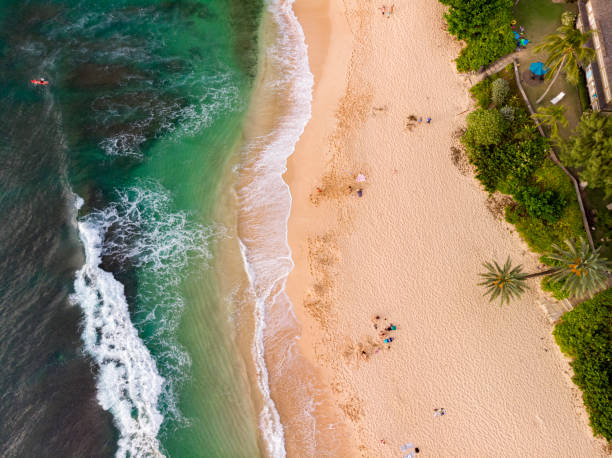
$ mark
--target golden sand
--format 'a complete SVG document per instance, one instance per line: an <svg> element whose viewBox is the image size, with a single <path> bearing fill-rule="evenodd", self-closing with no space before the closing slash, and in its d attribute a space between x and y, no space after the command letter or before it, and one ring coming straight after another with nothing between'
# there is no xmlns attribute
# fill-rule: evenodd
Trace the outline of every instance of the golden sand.
<svg viewBox="0 0 612 458"><path fill-rule="evenodd" d="M362 0L298 0L295 8L306 34L315 85L312 118L290 159L286 176L294 198L288 234L295 266L286 286L302 327L299 350L315 369L329 399L325 418L317 427L348 428L348 436L340 438L343 448L325 447L323 435L316 448L332 456L402 456L401 446L409 441L420 448L422 456L458 456L589 457L605 455L602 443L592 437L579 391L570 383L570 368L551 337L552 328L537 305L537 283L522 300L503 308L487 302L476 283L484 260L511 258L531 271L538 260L499 215L504 202L488 198L475 179L458 143L458 134L465 124L465 113L474 105L467 94L471 81L456 72L453 61L461 46L449 38L442 18L443 8L436 0L414 0L396 3L392 17L382 16L379 4ZM301 456L293 432L285 427L285 438L290 456ZM290 418L280 396L276 396L282 419ZM383 337L378 333L391 322L398 327ZM434 408L446 408L446 416L434 416ZM355 181L359 173L366 175L366 182ZM388 345L382 340L391 335L395 340Z"/></svg>

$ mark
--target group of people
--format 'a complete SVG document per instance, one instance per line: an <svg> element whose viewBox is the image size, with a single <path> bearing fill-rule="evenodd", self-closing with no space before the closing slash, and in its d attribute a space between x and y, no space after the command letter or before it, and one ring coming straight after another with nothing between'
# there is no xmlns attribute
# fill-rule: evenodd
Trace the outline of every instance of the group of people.
<svg viewBox="0 0 612 458"><path fill-rule="evenodd" d="M446 413L446 412L445 408L438 408L434 409L434 417L440 416L444 416Z"/></svg>
<svg viewBox="0 0 612 458"><path fill-rule="evenodd" d="M387 324L389 325L385 324L383 329L379 330L379 335L383 340L384 343L389 344L394 340L390 333L397 330L397 326L391 323ZM374 324L374 329L378 330L379 328L380 319L381 319L379 315L377 315L373 318ZM388 321L385 317L383 321Z"/></svg>
<svg viewBox="0 0 612 458"><path fill-rule="evenodd" d="M387 5L382 5L380 8L381 11L383 16L385 16L388 18L390 18L391 14L393 14L394 10L394 4L393 4L389 7L385 6Z"/></svg>

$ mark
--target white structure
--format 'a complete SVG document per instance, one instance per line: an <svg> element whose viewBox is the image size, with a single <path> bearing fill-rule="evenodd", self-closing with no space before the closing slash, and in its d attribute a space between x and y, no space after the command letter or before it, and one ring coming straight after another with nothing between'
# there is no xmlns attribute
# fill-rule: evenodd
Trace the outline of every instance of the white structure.
<svg viewBox="0 0 612 458"><path fill-rule="evenodd" d="M612 0L590 0L585 3L578 1L579 11L578 28L583 31L594 30L592 45L596 52L596 59L585 68L587 83L592 108L596 111L612 111Z"/></svg>

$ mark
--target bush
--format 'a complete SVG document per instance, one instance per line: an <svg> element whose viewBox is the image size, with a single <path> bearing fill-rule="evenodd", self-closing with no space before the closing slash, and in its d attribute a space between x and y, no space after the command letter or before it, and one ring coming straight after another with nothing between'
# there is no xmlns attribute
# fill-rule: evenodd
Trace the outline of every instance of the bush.
<svg viewBox="0 0 612 458"><path fill-rule="evenodd" d="M503 104L507 97L509 93L510 89L508 82L501 78L496 80L492 83L491 92L491 98L494 104L499 107Z"/></svg>
<svg viewBox="0 0 612 458"><path fill-rule="evenodd" d="M508 122L505 120L497 110L490 110L481 108L470 113L467 117L467 128L466 132L462 137L463 144L480 145L495 145L500 143L506 130L509 126Z"/></svg>
<svg viewBox="0 0 612 458"><path fill-rule="evenodd" d="M499 31L491 31L488 35L484 35L472 40L467 40L467 46L463 48L456 60L457 70L460 72L474 71L479 69L514 51L516 44L511 28L509 26Z"/></svg>
<svg viewBox="0 0 612 458"><path fill-rule="evenodd" d="M577 238L584 235L580 210L576 201L574 199L564 210L559 220L553 223L533 217L520 209L519 206L506 208L505 215L506 221L514 225L517 231L529 246L532 251L542 253L550 250L552 244L563 245L564 241L569 238Z"/></svg>
<svg viewBox="0 0 612 458"><path fill-rule="evenodd" d="M546 156L546 140L530 128L520 128L518 123L524 121L523 110L515 110L515 120L511 125L497 110L489 110L479 109L468 115L468 128L462 137L462 141L466 146L466 150L471 163L476 166L476 176L488 192L493 192L498 189L504 192L513 193L505 189L503 183L512 178L520 180L527 180L540 165Z"/></svg>
<svg viewBox="0 0 612 458"><path fill-rule="evenodd" d="M508 173L514 177L523 180L529 179L534 172L538 169L547 155L547 143L546 139L538 135L537 137L529 136L523 140L518 141L515 139L513 143L506 143L505 152L509 166Z"/></svg>
<svg viewBox="0 0 612 458"><path fill-rule="evenodd" d="M576 15L574 12L570 11L564 11L561 17L561 21L562 25L567 26L574 26L576 22Z"/></svg>
<svg viewBox="0 0 612 458"><path fill-rule="evenodd" d="M502 56L511 52L516 46L511 27L513 0L471 0L467 2L463 0L439 0L443 4L449 6L449 10L444 15L448 25L449 33L466 42L467 46L462 50L456 61L458 71L476 70L493 62Z"/></svg>
<svg viewBox="0 0 612 458"><path fill-rule="evenodd" d="M515 113L515 109L511 106L506 105L506 106L501 107L499 111L503 118L510 122L514 121Z"/></svg>
<svg viewBox="0 0 612 458"><path fill-rule="evenodd" d="M568 203L555 192L550 190L541 190L535 186L530 186L518 190L514 195L514 199L523 207L530 216L552 222L558 221L564 208Z"/></svg>
<svg viewBox="0 0 612 458"><path fill-rule="evenodd" d="M491 103L491 89L493 78L486 78L480 82L470 88L470 92L476 100L479 107L487 109Z"/></svg>
<svg viewBox="0 0 612 458"><path fill-rule="evenodd" d="M572 365L574 372L573 382L583 391L583 400L589 416L590 424L594 434L604 436L608 441L612 441L612 326L612 288L598 294L593 298L578 305L571 311L562 316L562 320L554 329L553 334L557 343L563 352L573 359Z"/></svg>
<svg viewBox="0 0 612 458"><path fill-rule="evenodd" d="M569 298L569 294L563 289L563 284L564 283L552 280L550 277L544 277L541 282L541 288L545 291L551 292L557 300L561 300Z"/></svg>

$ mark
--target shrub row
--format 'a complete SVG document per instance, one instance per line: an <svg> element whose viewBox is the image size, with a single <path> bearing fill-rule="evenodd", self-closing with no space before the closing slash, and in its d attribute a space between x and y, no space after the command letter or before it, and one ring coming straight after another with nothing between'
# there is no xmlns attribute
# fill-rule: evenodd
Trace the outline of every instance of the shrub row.
<svg viewBox="0 0 612 458"><path fill-rule="evenodd" d="M593 298L580 304L562 317L562 321L555 327L553 333L558 344L563 352L573 359L572 365L574 372L573 382L581 388L583 395L583 400L588 413L591 426L595 434L601 435L609 441L612 439L612 288L600 293Z"/></svg>

